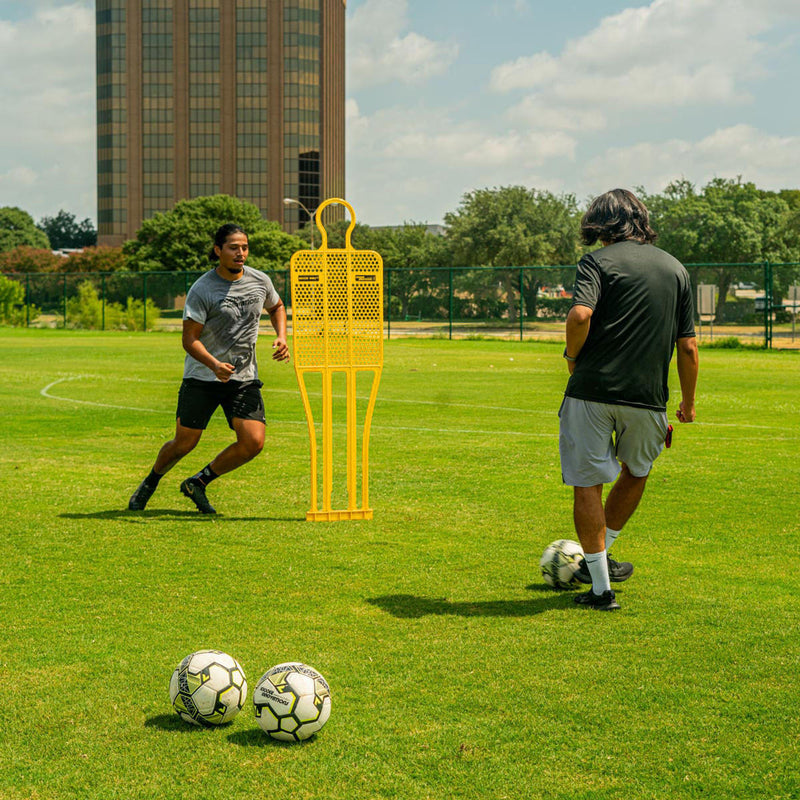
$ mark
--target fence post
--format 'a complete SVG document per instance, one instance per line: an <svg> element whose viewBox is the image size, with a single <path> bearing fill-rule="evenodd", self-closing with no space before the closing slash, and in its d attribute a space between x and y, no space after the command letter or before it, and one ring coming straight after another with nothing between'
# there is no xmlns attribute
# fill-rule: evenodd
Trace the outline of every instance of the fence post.
<svg viewBox="0 0 800 800"><path fill-rule="evenodd" d="M147 305L146 307L147 299L147 274L145 271L143 274L143 283L142 287L143 301L143 331L146 332L147 330Z"/></svg>
<svg viewBox="0 0 800 800"><path fill-rule="evenodd" d="M520 268L519 277L519 290L520 294L519 303L520 335L520 341L523 342L523 324L524 308L523 285L523 268Z"/></svg>
<svg viewBox="0 0 800 800"><path fill-rule="evenodd" d="M67 326L67 284L66 277L66 272L63 277L63 326L65 330Z"/></svg>
<svg viewBox="0 0 800 800"><path fill-rule="evenodd" d="M30 273L26 273L26 304L26 328L30 326Z"/></svg>
<svg viewBox="0 0 800 800"><path fill-rule="evenodd" d="M101 310L102 308L101 330L104 331L105 329L105 321L106 299L106 275L107 274L103 273L101 279L102 301Z"/></svg>
<svg viewBox="0 0 800 800"><path fill-rule="evenodd" d="M764 265L765 301L764 305L765 323L765 329L764 333L765 341L765 349L771 349L773 336L773 284L772 265L768 260Z"/></svg>
<svg viewBox="0 0 800 800"><path fill-rule="evenodd" d="M391 338L391 276L392 272L391 268L387 268L387 340Z"/></svg>
<svg viewBox="0 0 800 800"><path fill-rule="evenodd" d="M453 287L453 269L451 265L449 269L449 339L452 340L453 334L453 320L454 310Z"/></svg>

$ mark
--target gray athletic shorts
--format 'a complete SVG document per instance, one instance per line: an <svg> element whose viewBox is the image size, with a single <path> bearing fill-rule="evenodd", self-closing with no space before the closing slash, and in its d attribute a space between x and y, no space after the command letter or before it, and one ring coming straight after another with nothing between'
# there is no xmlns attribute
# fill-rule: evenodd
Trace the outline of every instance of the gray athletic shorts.
<svg viewBox="0 0 800 800"><path fill-rule="evenodd" d="M565 397L559 410L560 426L559 445L563 482L571 486L586 487L613 482L621 471L620 462L625 463L634 477L646 477L663 447L668 429L666 412L626 406L600 403Z"/></svg>

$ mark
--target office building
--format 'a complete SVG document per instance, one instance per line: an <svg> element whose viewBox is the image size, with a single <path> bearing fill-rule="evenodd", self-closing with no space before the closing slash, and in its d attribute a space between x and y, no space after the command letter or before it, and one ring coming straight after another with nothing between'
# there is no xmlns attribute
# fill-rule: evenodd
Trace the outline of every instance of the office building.
<svg viewBox="0 0 800 800"><path fill-rule="evenodd" d="M312 212L325 197L344 196L344 0L97 0L97 95L98 231L100 244L116 245L134 236L142 221L186 198L222 193L255 203L265 218L280 221L289 232L308 222L303 206ZM334 220L342 207L333 205L325 220ZM285 197L303 204L284 204Z"/></svg>

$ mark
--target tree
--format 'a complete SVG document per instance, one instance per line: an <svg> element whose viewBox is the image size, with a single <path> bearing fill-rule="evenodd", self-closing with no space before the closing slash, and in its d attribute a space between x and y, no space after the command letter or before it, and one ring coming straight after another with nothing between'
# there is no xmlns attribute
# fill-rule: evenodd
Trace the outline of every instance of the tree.
<svg viewBox="0 0 800 800"><path fill-rule="evenodd" d="M791 224L795 213L786 198L777 193L760 190L752 183L729 179L715 178L698 192L693 184L684 180L669 185L662 196L643 198L651 213L651 222L659 237L656 243L686 264L744 264L766 261L779 262L794 261L800 259L800 231ZM717 285L719 292L716 321L724 322L724 305L733 279L757 280L761 271L758 266L747 271L713 267L691 269L694 280L709 280Z"/></svg>
<svg viewBox="0 0 800 800"><path fill-rule="evenodd" d="M7 252L21 246L43 249L50 249L50 243L46 234L35 226L33 219L28 213L17 207L0 207L0 253Z"/></svg>
<svg viewBox="0 0 800 800"><path fill-rule="evenodd" d="M70 273L81 272L115 272L126 269L126 259L121 248L117 247L98 246L96 247L88 247L78 252L72 253L61 261L57 271Z"/></svg>
<svg viewBox="0 0 800 800"><path fill-rule="evenodd" d="M391 295L400 302L400 316L407 317L413 299L419 313L429 316L441 315L446 307L446 293L443 288L446 276L436 272L436 268L448 266L452 263L448 242L444 237L429 232L423 223L407 223L394 228L373 229L372 249L380 253L385 267L391 270L390 283Z"/></svg>
<svg viewBox="0 0 800 800"><path fill-rule="evenodd" d="M28 246L23 246L4 252L0 252L0 272L7 273L27 273L56 272L66 260L63 256L55 254L49 249L44 249Z"/></svg>
<svg viewBox="0 0 800 800"><path fill-rule="evenodd" d="M75 215L61 209L55 217L43 217L40 221L38 227L47 234L52 249L77 249L97 245L97 232L91 220L87 218L81 222L77 222Z"/></svg>
<svg viewBox="0 0 800 800"><path fill-rule="evenodd" d="M144 222L134 239L124 242L123 252L127 259L126 267L134 271L203 271L209 268L208 254L212 247L214 234L221 225L231 223L239 225L247 232L250 245L249 265L262 270L285 270L293 253L305 246L298 237L285 233L276 222L263 220L256 205L220 194L180 201L169 212L156 214Z"/></svg>
<svg viewBox="0 0 800 800"><path fill-rule="evenodd" d="M465 194L458 210L445 216L449 240L456 259L465 266L497 266L516 267L538 265L573 265L581 253L578 235L578 210L574 195L558 195L521 186L508 186L494 189L481 189ZM504 276L504 290L507 296L509 321L515 321L517 306L512 297L516 289L523 293L529 315L535 315L538 290L544 280L559 279L554 274L529 270L524 273L523 286L519 286L518 270L509 270Z"/></svg>

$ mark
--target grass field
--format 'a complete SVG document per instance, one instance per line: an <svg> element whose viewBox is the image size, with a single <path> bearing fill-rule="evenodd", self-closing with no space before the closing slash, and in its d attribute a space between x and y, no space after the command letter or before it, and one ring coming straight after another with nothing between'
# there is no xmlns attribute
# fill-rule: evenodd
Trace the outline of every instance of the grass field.
<svg viewBox="0 0 800 800"><path fill-rule="evenodd" d="M372 522L309 523L304 520L309 504L307 431L293 369L269 361L269 338L259 343L268 414L267 445L261 457L210 486L218 517L201 517L178 492L178 482L207 463L231 438L220 414L195 452L165 478L145 513L126 512L127 499L172 431L182 360L179 335L0 330L2 536L0 540L0 797L4 800L82 798L268 798L338 800L488 798L799 798L800 603L800 358L797 353L702 350L697 425L677 427L673 448L656 463L642 507L618 542L614 555L636 563L636 574L618 589L622 612L606 615L574 606L571 593L545 589L537 561L547 543L572 534L570 492L559 481L556 415L566 375L560 344L393 340L389 342L370 449ZM257 728L250 703L229 727L191 730L172 713L168 696L169 676L185 654L209 646L227 651L242 663L252 687L262 671L283 660L301 660L319 669L332 685L333 715L320 736L301 745L274 744Z"/></svg>

